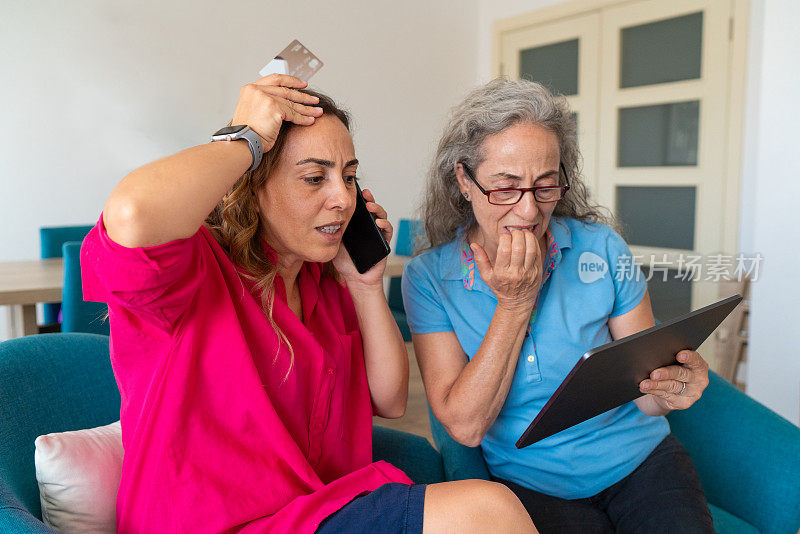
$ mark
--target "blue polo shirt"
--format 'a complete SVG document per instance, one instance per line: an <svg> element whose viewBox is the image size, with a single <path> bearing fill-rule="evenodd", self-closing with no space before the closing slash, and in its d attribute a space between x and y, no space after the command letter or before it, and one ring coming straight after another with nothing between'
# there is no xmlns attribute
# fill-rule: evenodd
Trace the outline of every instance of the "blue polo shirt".
<svg viewBox="0 0 800 534"><path fill-rule="evenodd" d="M480 444L489 469L493 475L550 495L566 499L584 498L594 495L629 475L670 432L666 418L646 416L631 402L522 449L516 449L515 443L585 351L612 341L607 319L629 312L640 302L646 292L646 281L632 260L631 252L622 238L608 226L564 217L552 217L549 226L546 274L519 357L513 381L504 406ZM493 292L481 278L461 232L454 241L420 254L406 265L402 282L403 298L411 332L417 334L453 331L469 360L475 355L492 318L497 302Z"/></svg>

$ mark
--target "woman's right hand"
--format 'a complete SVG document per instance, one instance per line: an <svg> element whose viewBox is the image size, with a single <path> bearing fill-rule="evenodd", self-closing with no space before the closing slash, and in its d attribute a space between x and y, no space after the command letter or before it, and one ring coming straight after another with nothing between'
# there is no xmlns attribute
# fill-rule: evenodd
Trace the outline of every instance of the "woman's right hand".
<svg viewBox="0 0 800 534"><path fill-rule="evenodd" d="M264 153L273 147L283 121L287 121L300 125L311 125L323 112L322 108L312 106L318 103L318 98L298 91L306 87L307 82L292 76L280 74L272 74L243 86L233 116L232 125L247 125L261 137Z"/></svg>
<svg viewBox="0 0 800 534"><path fill-rule="evenodd" d="M470 244L476 264L482 278L493 291L498 301L498 305L514 310L521 310L529 313L532 309L540 286L542 277L539 245L533 232L526 230L514 230L509 234L502 234L499 238L497 252L494 264L492 264L485 250L477 243Z"/></svg>

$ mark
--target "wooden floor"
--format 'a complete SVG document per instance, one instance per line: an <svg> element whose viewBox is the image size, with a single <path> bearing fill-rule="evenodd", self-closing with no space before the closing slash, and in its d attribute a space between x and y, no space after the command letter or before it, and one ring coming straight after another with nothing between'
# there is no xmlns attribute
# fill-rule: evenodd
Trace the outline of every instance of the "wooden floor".
<svg viewBox="0 0 800 534"><path fill-rule="evenodd" d="M386 419L379 417L374 417L374 424L409 432L426 437L433 444L429 423L427 402L424 388L414 353L412 344L407 342L406 346L409 356L410 371L409 386L409 394L406 412L402 418L396 419Z"/></svg>

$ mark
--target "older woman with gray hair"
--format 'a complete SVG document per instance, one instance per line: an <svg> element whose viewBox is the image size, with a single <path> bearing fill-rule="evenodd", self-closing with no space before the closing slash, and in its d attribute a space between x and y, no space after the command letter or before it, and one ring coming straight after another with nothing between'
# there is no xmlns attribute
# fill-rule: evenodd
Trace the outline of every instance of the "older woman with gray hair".
<svg viewBox="0 0 800 534"><path fill-rule="evenodd" d="M468 446L481 446L492 477L512 489L522 501L540 532L713 532L711 516L695 469L686 451L671 434L664 415L675 409L687 409L700 397L708 382L708 365L696 351L677 353L677 364L658 369L639 385L644 396L520 450L514 444L570 371L581 353L655 325L646 285L611 217L592 204L580 174L580 157L575 138L575 124L565 100L533 82L497 79L471 92L452 112L431 168L423 210L427 248L407 265L403 279L403 295L415 349L432 412L456 441ZM604 264L601 277L580 278L579 264L587 259Z"/></svg>

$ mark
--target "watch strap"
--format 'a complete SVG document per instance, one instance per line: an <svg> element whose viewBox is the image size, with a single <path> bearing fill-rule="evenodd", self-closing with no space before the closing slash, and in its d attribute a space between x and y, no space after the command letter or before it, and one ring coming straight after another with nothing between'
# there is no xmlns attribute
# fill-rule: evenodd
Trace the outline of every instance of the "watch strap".
<svg viewBox="0 0 800 534"><path fill-rule="evenodd" d="M228 134L223 134L215 133L212 137L212 141L232 141L243 140L247 142L252 156L252 162L247 172L253 171L261 162L263 154L263 148L260 137L257 133L245 125L241 130Z"/></svg>
<svg viewBox="0 0 800 534"><path fill-rule="evenodd" d="M246 140L250 149L252 157L252 163L248 170L248 172L252 171L258 167L262 159L263 153L263 149L260 137L257 133L249 128L240 133L240 137Z"/></svg>

